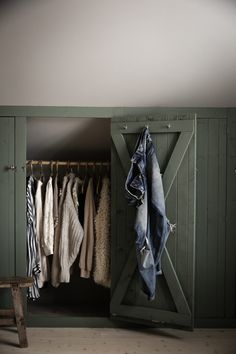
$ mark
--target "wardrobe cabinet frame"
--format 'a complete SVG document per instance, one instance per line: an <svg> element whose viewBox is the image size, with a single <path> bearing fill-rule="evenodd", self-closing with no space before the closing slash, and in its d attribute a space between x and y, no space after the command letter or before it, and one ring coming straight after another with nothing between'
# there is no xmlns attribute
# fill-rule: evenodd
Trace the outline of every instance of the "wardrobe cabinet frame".
<svg viewBox="0 0 236 354"><path fill-rule="evenodd" d="M207 121L209 128L217 120L221 121L227 134L226 153L227 170L226 179L226 198L225 233L226 235L224 243L219 243L218 247L224 247L225 251L225 265L224 286L222 293L224 300L221 301L219 311L212 317L197 308L203 308L209 304L204 305L199 294L204 292L203 285L200 274L201 270L200 264L202 259L202 255L201 248L196 248L196 282L197 302L195 308L195 327L202 327L206 326L215 327L234 327L236 323L235 315L236 311L235 297L236 293L236 287L233 283L235 276L236 260L235 262L236 239L233 235L235 228L235 223L232 210L236 207L235 186L235 174L236 148L236 108L187 108L129 107L125 108L117 107L52 107L16 106L0 106L0 117L14 117L14 137L15 141L14 164L18 168L11 172L17 174L14 187L14 202L15 206L13 211L14 229L14 234L21 237L15 237L14 258L12 272L16 275L21 275L25 273L26 260L25 233L25 227L26 223L25 214L25 204L22 198L21 188L25 188L25 166L26 154L20 148L24 143L26 147L26 132L24 125L27 117L34 117L47 118L51 117L60 118L111 118L115 121L124 123L128 120L152 120L154 116L157 120L174 119L189 119L190 115L196 113L198 124ZM62 316L58 324L58 318L52 317L47 319L47 327L55 326L60 327L71 326L112 327L116 326L116 322L108 318L90 317L69 317ZM43 318L35 318L28 316L28 325L35 326L45 325ZM212 297L212 303L217 301Z"/></svg>

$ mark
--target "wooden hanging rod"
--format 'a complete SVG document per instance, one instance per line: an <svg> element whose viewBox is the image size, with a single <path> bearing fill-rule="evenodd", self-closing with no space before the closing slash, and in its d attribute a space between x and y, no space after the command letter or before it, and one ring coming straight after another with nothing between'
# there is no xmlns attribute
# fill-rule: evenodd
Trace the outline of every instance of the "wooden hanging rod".
<svg viewBox="0 0 236 354"><path fill-rule="evenodd" d="M79 162L65 161L58 161L32 160L27 160L26 163L28 165L45 165L69 166L69 167L74 166L109 166L111 162L107 161L103 162L104 161L87 161L89 162L83 161Z"/></svg>

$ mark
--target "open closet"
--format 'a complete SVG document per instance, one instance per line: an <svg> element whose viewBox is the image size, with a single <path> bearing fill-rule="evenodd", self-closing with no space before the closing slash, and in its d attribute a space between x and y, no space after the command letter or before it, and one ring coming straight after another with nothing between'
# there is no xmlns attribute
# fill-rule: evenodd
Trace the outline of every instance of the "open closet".
<svg viewBox="0 0 236 354"><path fill-rule="evenodd" d="M65 246L62 245L60 250L55 251L55 243L56 233L55 216L50 215L54 221L53 229L54 251L48 252L47 257L44 253L42 235L37 235L40 249L40 256L47 265L47 278L37 286L39 293L34 300L28 291L27 307L29 316L49 316L58 317L62 316L75 317L109 317L110 284L102 285L97 283L95 271L96 253L95 220L98 212L101 195L102 184L105 177L110 180L110 154L111 150L110 129L110 119L82 118L27 118L27 152L26 157L27 161L26 168L27 181L33 175L36 194L38 180L41 181L42 210L41 221L41 231L36 228L36 233L48 234L46 219L50 213L45 206L47 182L51 179L53 196L57 187L58 193L56 197L57 209L60 203L64 178L73 179L73 197L77 198L75 208L78 213L79 225L83 234L77 245L77 254L69 271L69 280L62 279L56 286L53 278L54 260L59 256L55 253L64 252ZM84 232L92 232L84 225L85 221L94 229L92 251L90 250L92 265L91 274L83 276L81 266L82 253L87 252L86 248L90 247L91 239L85 241ZM93 184L94 210L87 210L85 217L86 195L90 179ZM63 220L57 220L57 224L61 224ZM63 217L59 210L59 219ZM70 248L71 239L68 243ZM51 205L55 210L55 205Z"/></svg>
<svg viewBox="0 0 236 354"><path fill-rule="evenodd" d="M80 257L80 249L72 264L68 282L63 282L57 287L53 286L49 279L39 290L41 296L35 300L27 299L28 322L30 326L92 326L114 326L114 318L134 323L174 325L193 327L194 314L195 210L196 165L196 122L195 115L190 113L177 119L175 114L168 114L148 116L128 115L124 112L107 110L79 108L47 108L21 111L19 117L6 117L1 120L2 163L3 169L2 178L5 188L1 188L1 196L5 203L2 213L2 228L9 236L7 240L2 236L1 267L3 274L25 275L27 268L27 227L26 192L27 178L33 176L43 182L42 194L44 202L45 189L50 178L54 183L57 173L59 192L62 187L64 177L73 174L82 181L78 190L79 210L78 220L83 228L83 202L79 199L85 197L89 178L93 179L94 189L97 195L95 203L99 203L99 193L102 177L107 176L111 181L110 206L111 225L110 242L111 287L105 287L94 282L94 267L89 278L81 278ZM141 290L135 251L135 208L128 205L125 195L125 183L131 164L131 158L138 138L147 125L157 154L163 181L167 216L172 224L176 224L176 231L168 239L162 258L162 273L158 277L156 297L151 302ZM47 254L49 265L52 266L53 254Z"/></svg>

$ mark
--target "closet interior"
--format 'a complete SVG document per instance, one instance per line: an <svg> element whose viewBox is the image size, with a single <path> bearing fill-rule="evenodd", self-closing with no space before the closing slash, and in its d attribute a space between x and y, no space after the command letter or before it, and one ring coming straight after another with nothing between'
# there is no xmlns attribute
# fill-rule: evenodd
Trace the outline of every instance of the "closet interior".
<svg viewBox="0 0 236 354"><path fill-rule="evenodd" d="M78 178L77 198L78 202L78 216L80 224L84 229L84 209L86 193L90 181L92 177L95 211L95 215L98 210L101 190L104 177L110 178L110 119L104 118L27 118L27 181L32 175L37 183L39 179L43 182L42 191L43 211L45 199L47 182L51 176L53 188L56 175L58 180L58 205L61 197L64 176ZM80 250L71 267L69 282L62 282L56 287L52 285L51 274L54 254L48 255L47 259L49 270L49 278L39 290L39 298L33 300L28 297L27 301L27 309L29 314L33 315L99 317L109 317L110 287L97 284L94 279L94 253L92 270L88 278L81 277L80 260L82 244L82 239Z"/></svg>

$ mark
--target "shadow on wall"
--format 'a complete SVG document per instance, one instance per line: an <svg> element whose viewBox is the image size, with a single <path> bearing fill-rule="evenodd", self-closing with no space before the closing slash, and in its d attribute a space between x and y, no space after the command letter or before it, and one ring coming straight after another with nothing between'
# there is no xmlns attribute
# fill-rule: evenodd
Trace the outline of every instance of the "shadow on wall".
<svg viewBox="0 0 236 354"><path fill-rule="evenodd" d="M27 159L46 160L65 160L76 161L109 160L110 158L110 119L100 118L99 119L93 118L28 118L27 123Z"/></svg>

